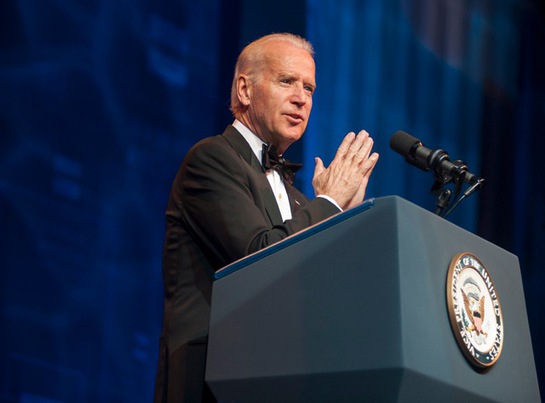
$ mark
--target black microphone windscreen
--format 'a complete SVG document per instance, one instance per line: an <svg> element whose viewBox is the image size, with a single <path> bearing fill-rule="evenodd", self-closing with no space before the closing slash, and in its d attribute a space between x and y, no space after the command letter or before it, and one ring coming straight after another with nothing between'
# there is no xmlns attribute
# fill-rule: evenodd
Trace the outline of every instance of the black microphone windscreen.
<svg viewBox="0 0 545 403"><path fill-rule="evenodd" d="M390 142L390 147L396 152L400 154L406 158L409 154L409 153L413 147L416 143L420 143L420 140L414 137L403 131L399 130L392 135Z"/></svg>

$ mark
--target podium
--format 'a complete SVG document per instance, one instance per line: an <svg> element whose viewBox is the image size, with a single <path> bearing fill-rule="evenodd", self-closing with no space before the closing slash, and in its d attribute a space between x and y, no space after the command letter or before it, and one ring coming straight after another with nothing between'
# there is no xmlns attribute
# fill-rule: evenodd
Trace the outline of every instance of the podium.
<svg viewBox="0 0 545 403"><path fill-rule="evenodd" d="M219 401L254 402L461 402L501 401L510 402L539 402L540 398L518 261L516 256L399 197L391 196L369 201L232 264L217 272L213 288L206 372L206 381ZM466 357L453 331L447 299L447 275L452 259L461 252L468 252L478 256L493 280L501 306L503 325L503 343L499 357L493 366L482 369L475 367Z"/></svg>

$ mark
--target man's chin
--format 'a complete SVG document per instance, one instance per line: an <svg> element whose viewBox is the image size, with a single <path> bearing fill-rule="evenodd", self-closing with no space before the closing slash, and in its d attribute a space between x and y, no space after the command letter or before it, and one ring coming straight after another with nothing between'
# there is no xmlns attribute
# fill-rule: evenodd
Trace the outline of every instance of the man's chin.
<svg viewBox="0 0 545 403"><path fill-rule="evenodd" d="M286 133L282 135L283 143L283 149L282 153L292 144L298 141L302 138L303 134L304 133L299 131L295 133L293 132Z"/></svg>

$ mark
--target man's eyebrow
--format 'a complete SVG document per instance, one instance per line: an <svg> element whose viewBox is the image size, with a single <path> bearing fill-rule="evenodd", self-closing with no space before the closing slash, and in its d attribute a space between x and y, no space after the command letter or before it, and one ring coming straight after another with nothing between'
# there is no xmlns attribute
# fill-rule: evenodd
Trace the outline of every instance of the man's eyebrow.
<svg viewBox="0 0 545 403"><path fill-rule="evenodd" d="M297 78L298 75L296 73L290 72L279 72L278 75L278 77L285 78Z"/></svg>

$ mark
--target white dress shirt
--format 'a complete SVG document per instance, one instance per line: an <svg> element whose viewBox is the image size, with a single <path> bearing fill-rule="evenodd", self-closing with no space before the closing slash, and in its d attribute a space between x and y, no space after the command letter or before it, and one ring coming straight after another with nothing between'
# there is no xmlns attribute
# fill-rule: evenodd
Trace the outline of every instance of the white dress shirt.
<svg viewBox="0 0 545 403"><path fill-rule="evenodd" d="M292 214L288 196L283 180L277 171L272 169L265 172L279 208L283 221L288 220L292 218ZM262 151L264 142L241 122L235 119L232 125L237 129L248 143L260 163L262 163Z"/></svg>

